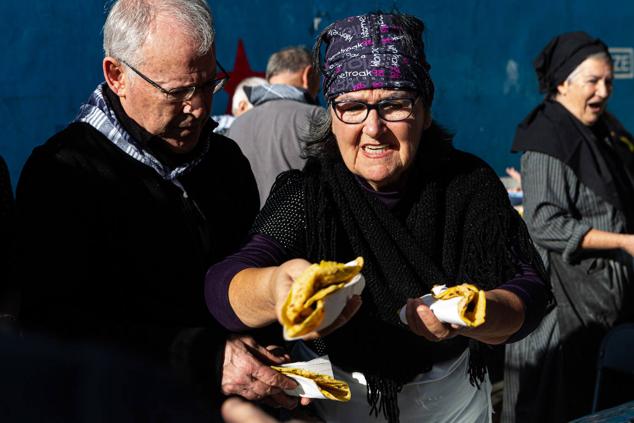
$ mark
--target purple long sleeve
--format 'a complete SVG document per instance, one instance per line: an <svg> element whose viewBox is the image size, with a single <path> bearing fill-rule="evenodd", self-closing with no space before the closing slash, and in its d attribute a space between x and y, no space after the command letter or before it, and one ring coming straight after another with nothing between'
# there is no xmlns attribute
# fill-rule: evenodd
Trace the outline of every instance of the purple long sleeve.
<svg viewBox="0 0 634 423"><path fill-rule="evenodd" d="M238 318L230 304L228 292L229 285L234 276L241 271L248 268L259 268L279 265L290 258L284 248L272 238L258 234L251 236L245 246L236 253L209 268L205 278L205 298L208 309L218 322L230 331L238 332L250 329Z"/></svg>
<svg viewBox="0 0 634 423"><path fill-rule="evenodd" d="M508 339L506 343L516 342L531 333L539 324L547 306L548 298L548 291L543 281L532 266L518 260L519 272L511 279L498 287L516 294L522 301L524 305L525 315L523 324L519 330L512 336Z"/></svg>

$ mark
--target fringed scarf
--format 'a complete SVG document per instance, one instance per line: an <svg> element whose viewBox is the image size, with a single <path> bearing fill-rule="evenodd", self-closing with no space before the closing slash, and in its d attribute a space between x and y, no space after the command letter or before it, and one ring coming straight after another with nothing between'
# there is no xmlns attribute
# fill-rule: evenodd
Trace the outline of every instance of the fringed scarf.
<svg viewBox="0 0 634 423"><path fill-rule="evenodd" d="M433 123L431 128L424 132L419 151L409 174L405 196L392 211L363 189L339 157L309 160L304 172L308 259L314 261L324 259L346 261L361 255L365 260L364 274L366 281L362 308L348 324L313 345L318 353L328 353L333 362L347 370L364 372L368 383L368 400L375 415L382 412L389 422L398 422L399 414L397 396L403 385L419 374L430 370L434 363L457 357L465 348L470 347L470 380L477 387L486 373L485 358L479 343L460 336L443 342L433 343L413 334L399 319L397 312L408 300L429 293L434 284L453 285L468 282L488 291L512 278L518 270L513 255L541 270L541 264L519 215L510 206L506 191L491 168L475 156L455 150L451 145L450 136Z"/></svg>

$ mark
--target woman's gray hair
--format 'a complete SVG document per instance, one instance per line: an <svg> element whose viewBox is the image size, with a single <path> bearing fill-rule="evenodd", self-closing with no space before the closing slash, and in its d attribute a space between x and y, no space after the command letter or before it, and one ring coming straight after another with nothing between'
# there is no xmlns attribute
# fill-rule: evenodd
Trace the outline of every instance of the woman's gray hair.
<svg viewBox="0 0 634 423"><path fill-rule="evenodd" d="M197 53L202 56L210 51L214 44L215 34L211 12L205 0L117 0L111 7L103 29L103 47L105 55L125 61L136 67L143 61L140 55L141 48L151 31L157 16L165 14L180 23L183 31L187 33L197 45Z"/></svg>
<svg viewBox="0 0 634 423"><path fill-rule="evenodd" d="M328 105L326 109L311 120L309 127L304 129L299 135L302 147L302 152L301 157L306 158L313 157L318 158L322 158L336 153L337 149L336 140L332 131L332 118Z"/></svg>
<svg viewBox="0 0 634 423"><path fill-rule="evenodd" d="M574 69L566 79L566 82L570 83L574 81L579 75L581 66L586 60L591 59L598 60L602 60L608 63L612 66L612 59L610 55L605 52L599 52L589 56L580 64Z"/></svg>

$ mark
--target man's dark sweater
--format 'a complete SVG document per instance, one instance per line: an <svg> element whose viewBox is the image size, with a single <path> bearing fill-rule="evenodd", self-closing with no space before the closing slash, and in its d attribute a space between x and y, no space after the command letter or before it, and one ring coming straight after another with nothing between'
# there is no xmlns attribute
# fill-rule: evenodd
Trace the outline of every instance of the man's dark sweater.
<svg viewBox="0 0 634 423"><path fill-rule="evenodd" d="M208 153L190 172L178 178L185 191L161 177L151 168L130 157L89 124L75 122L34 151L24 167L16 193L20 232L19 273L23 295L21 322L26 329L49 334L59 339L89 341L133 351L162 363L171 362L193 378L208 378L224 344L225 334L206 309L203 293L204 277L208 267L236 249L242 242L258 209L257 187L248 163L235 143L223 136L211 135ZM115 109L118 118L136 140L135 123ZM210 127L201 136L209 136ZM162 154L154 154L163 162Z"/></svg>

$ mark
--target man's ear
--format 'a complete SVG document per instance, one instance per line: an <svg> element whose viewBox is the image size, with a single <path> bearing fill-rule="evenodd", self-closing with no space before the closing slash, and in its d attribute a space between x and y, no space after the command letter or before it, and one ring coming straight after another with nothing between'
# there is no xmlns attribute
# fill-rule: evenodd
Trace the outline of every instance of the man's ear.
<svg viewBox="0 0 634 423"><path fill-rule="evenodd" d="M248 111L251 105L248 101L243 99L238 102L236 113L233 115L237 117L241 115L247 111Z"/></svg>
<svg viewBox="0 0 634 423"><path fill-rule="evenodd" d="M309 86L311 70L312 70L312 66L308 65L301 71L301 75L302 87L307 90L308 90Z"/></svg>
<svg viewBox="0 0 634 423"><path fill-rule="evenodd" d="M125 97L127 85L122 63L118 60L108 56L103 59L103 71L105 80L112 91L120 97Z"/></svg>
<svg viewBox="0 0 634 423"><path fill-rule="evenodd" d="M316 97L319 91L319 76L318 74L312 65L307 65L302 72L302 82L303 88L309 92L313 98L317 98Z"/></svg>

